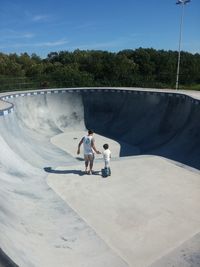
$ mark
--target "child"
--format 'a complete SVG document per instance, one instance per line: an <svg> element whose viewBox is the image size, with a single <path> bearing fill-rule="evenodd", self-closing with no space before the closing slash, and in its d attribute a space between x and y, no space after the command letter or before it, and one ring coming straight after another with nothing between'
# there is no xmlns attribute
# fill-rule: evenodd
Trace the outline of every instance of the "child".
<svg viewBox="0 0 200 267"><path fill-rule="evenodd" d="M111 152L109 149L109 145L108 144L104 144L103 147L104 149L103 154L104 164L105 162L105 167L106 168L102 169L102 176L105 177L110 176L111 174L110 164Z"/></svg>

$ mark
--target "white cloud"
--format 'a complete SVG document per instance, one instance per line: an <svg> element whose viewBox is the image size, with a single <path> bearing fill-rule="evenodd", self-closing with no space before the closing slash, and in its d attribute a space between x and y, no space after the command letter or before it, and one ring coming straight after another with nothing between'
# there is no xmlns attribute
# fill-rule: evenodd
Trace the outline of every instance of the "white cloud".
<svg viewBox="0 0 200 267"><path fill-rule="evenodd" d="M21 37L19 34L19 38L25 38L29 39L34 37L35 35L32 33L23 33L25 34L21 34Z"/></svg>
<svg viewBox="0 0 200 267"><path fill-rule="evenodd" d="M34 33L28 32L20 32L10 29L2 29L0 30L1 40L6 40L23 39L29 39L34 37L35 35Z"/></svg>
<svg viewBox="0 0 200 267"><path fill-rule="evenodd" d="M86 29L90 29L96 27L94 23L88 23L90 22L86 23L85 23L75 26L74 29L79 30Z"/></svg>
<svg viewBox="0 0 200 267"><path fill-rule="evenodd" d="M35 15L32 19L32 21L37 22L41 21L45 21L48 20L49 16L47 15Z"/></svg>
<svg viewBox="0 0 200 267"><path fill-rule="evenodd" d="M43 42L33 43L22 43L8 44L4 44L0 45L0 48L21 48L25 47L23 48L30 47L28 48L33 47L52 47L61 46L66 44L70 41L64 40L58 40L56 41Z"/></svg>
<svg viewBox="0 0 200 267"><path fill-rule="evenodd" d="M30 39L28 38L33 38L35 35L32 33L24 33L24 35L23 33L21 37L27 38Z"/></svg>
<svg viewBox="0 0 200 267"><path fill-rule="evenodd" d="M56 40L58 41L44 42L32 44L34 45L32 46L36 46L40 47L44 46L48 47L57 46L61 46L68 43L68 41L66 40Z"/></svg>

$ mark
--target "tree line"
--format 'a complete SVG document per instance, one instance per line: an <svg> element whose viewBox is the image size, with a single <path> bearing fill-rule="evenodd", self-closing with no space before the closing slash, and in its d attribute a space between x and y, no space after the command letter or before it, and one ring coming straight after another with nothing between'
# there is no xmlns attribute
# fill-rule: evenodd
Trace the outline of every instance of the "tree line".
<svg viewBox="0 0 200 267"><path fill-rule="evenodd" d="M0 53L0 91L31 89L48 88L81 87L138 87L161 88L175 88L178 52L174 51L156 50L152 48L139 48L134 50L124 50L117 52L112 52L96 50L76 50L72 52L67 51L53 52L49 53L46 58L42 59L37 54L28 55L27 53L17 54L8 54ZM181 51L180 75L179 78L180 88L200 90L200 53L192 54L188 52Z"/></svg>

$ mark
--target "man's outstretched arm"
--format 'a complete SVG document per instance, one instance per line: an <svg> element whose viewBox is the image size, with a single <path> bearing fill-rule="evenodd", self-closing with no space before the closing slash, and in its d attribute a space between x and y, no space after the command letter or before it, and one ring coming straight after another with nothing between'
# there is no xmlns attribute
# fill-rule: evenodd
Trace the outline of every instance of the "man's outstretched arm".
<svg viewBox="0 0 200 267"><path fill-rule="evenodd" d="M101 154L101 152L96 149L94 142L94 140L92 140L91 143L91 145L93 149L97 154Z"/></svg>

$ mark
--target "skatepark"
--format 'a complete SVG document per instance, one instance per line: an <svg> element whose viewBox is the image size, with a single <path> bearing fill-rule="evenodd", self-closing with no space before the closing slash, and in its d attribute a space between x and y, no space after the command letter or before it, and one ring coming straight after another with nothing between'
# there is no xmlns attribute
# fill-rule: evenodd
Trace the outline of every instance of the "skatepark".
<svg viewBox="0 0 200 267"><path fill-rule="evenodd" d="M200 96L199 92L130 88L71 88L8 93L0 94L0 247L9 266L32 267L83 267L123 267L127 266L136 267L200 266L200 122ZM101 152L104 143L109 143L112 154L111 165L112 175L105 179L100 176L103 165L102 155L95 155L94 174L85 176L84 172L83 150L79 156L76 153L79 141L87 133L87 129L94 129L96 146Z"/></svg>

